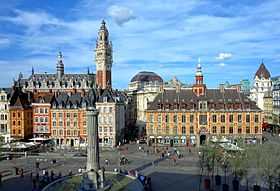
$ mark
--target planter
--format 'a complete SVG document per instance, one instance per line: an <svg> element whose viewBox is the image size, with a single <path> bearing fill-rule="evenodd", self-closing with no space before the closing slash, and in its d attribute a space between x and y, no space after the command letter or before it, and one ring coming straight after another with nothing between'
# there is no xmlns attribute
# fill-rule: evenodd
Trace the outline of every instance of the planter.
<svg viewBox="0 0 280 191"><path fill-rule="evenodd" d="M222 191L229 191L229 185L227 184L223 184L222 187Z"/></svg>
<svg viewBox="0 0 280 191"><path fill-rule="evenodd" d="M205 178L207 179L204 179L204 189L209 190L211 185L211 182L209 178Z"/></svg>
<svg viewBox="0 0 280 191"><path fill-rule="evenodd" d="M259 185L254 185L253 187L253 191L260 191L261 189Z"/></svg>
<svg viewBox="0 0 280 191"><path fill-rule="evenodd" d="M235 178L232 182L233 190L235 191L239 191L239 181L236 179Z"/></svg>
<svg viewBox="0 0 280 191"><path fill-rule="evenodd" d="M215 178L215 182L217 186L220 186L221 184L221 176L220 175L216 175Z"/></svg>

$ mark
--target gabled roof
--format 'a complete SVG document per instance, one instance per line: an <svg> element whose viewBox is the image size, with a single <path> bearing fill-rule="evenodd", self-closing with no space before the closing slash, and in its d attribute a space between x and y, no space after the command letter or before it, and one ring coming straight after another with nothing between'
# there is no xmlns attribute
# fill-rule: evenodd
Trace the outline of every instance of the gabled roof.
<svg viewBox="0 0 280 191"><path fill-rule="evenodd" d="M263 62L258 69L255 75L255 78L257 75L259 79L260 78L264 77L265 79L269 79L270 77L270 73L265 66Z"/></svg>
<svg viewBox="0 0 280 191"><path fill-rule="evenodd" d="M22 92L21 88L15 87L14 88L12 91L10 101L10 107L15 107L26 108L31 107L32 96L31 93L26 93Z"/></svg>
<svg viewBox="0 0 280 191"><path fill-rule="evenodd" d="M98 100L96 101L101 102L116 102L120 103L121 102L125 102L127 98L125 94L122 92L117 90L109 89L104 89L106 90L101 90L99 97L98 95Z"/></svg>

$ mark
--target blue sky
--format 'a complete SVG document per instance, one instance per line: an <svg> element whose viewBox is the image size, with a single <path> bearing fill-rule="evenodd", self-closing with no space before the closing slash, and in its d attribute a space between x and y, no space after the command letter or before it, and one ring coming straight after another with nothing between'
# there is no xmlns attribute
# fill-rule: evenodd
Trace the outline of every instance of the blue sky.
<svg viewBox="0 0 280 191"><path fill-rule="evenodd" d="M193 83L195 70L198 58L200 57L207 87L216 87L220 82L228 81L235 83L242 79L252 79L262 59L273 76L280 75L280 14L279 10L280 1L274 0L244 0L240 1L228 0L219 1L213 0L88 0L61 0L57 1L49 0L40 1L36 0L11 0L0 2L0 86L9 86L21 71L25 77L30 76L32 65L38 73L55 73L56 57L58 51L63 51L65 68L67 73L81 73L86 72L88 66L93 71L95 70L94 55L95 40L102 19L106 20L113 45L114 56L113 71L113 87L118 88L126 88L129 81L136 73L143 70L154 71L167 80L174 76L186 83Z"/></svg>

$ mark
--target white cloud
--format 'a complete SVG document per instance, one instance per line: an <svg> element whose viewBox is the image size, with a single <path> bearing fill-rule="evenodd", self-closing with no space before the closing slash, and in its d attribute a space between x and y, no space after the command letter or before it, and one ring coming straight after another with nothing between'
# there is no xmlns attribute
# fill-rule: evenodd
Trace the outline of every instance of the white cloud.
<svg viewBox="0 0 280 191"><path fill-rule="evenodd" d="M26 27L30 30L33 31L38 29L44 25L59 25L62 23L58 19L45 12L41 11L42 12L31 12L19 10L15 10L15 12L16 16L12 17L1 17L0 19L5 21L9 21L19 25L22 25Z"/></svg>
<svg viewBox="0 0 280 191"><path fill-rule="evenodd" d="M5 46L10 44L10 40L7 38L0 38L0 46Z"/></svg>
<svg viewBox="0 0 280 191"><path fill-rule="evenodd" d="M221 67L225 67L227 65L224 63L219 63L218 65Z"/></svg>
<svg viewBox="0 0 280 191"><path fill-rule="evenodd" d="M218 60L226 60L231 59L233 55L230 53L219 53L219 55L215 58Z"/></svg>
<svg viewBox="0 0 280 191"><path fill-rule="evenodd" d="M109 16L113 18L113 19L117 24L121 26L122 25L127 22L135 18L134 14L132 10L126 7L119 6L115 5L111 6L110 6L107 11Z"/></svg>

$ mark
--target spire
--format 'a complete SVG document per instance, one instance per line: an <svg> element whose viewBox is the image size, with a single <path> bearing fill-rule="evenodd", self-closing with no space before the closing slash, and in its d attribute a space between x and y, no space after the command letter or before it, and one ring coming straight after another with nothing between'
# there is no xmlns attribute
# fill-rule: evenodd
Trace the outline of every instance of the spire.
<svg viewBox="0 0 280 191"><path fill-rule="evenodd" d="M106 24L105 20L103 19L101 23L103 27L104 26L106 25Z"/></svg>
<svg viewBox="0 0 280 191"><path fill-rule="evenodd" d="M90 68L88 66L87 70L87 74L90 74Z"/></svg>
<svg viewBox="0 0 280 191"><path fill-rule="evenodd" d="M196 76L203 76L202 71L201 62L200 58L198 58L198 62L196 70Z"/></svg>
<svg viewBox="0 0 280 191"><path fill-rule="evenodd" d="M32 65L32 75L34 75L34 67Z"/></svg>
<svg viewBox="0 0 280 191"><path fill-rule="evenodd" d="M102 20L98 35L99 36L98 40L104 42L105 40L106 44L109 44L108 39L109 34L106 26L106 22L103 20Z"/></svg>
<svg viewBox="0 0 280 191"><path fill-rule="evenodd" d="M58 62L62 62L63 60L63 56L61 51L59 51L58 56Z"/></svg>
<svg viewBox="0 0 280 191"><path fill-rule="evenodd" d="M20 72L18 76L18 80L20 81L23 77L23 74Z"/></svg>
<svg viewBox="0 0 280 191"><path fill-rule="evenodd" d="M270 73L266 67L263 62L263 58L262 61L262 62L257 71L255 75L255 79L257 77L261 79L262 78L269 79L271 77Z"/></svg>

